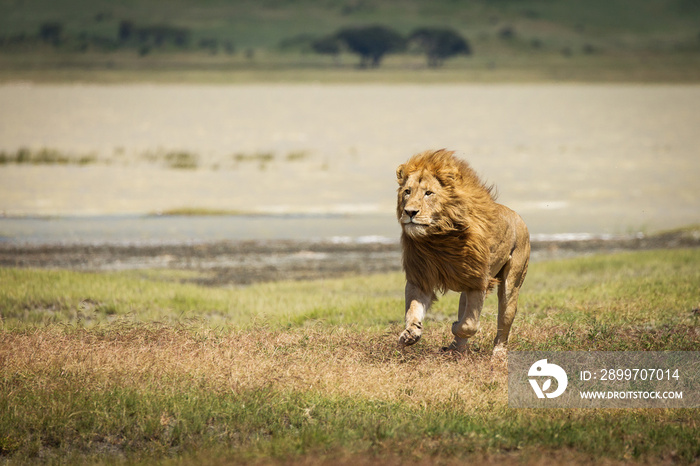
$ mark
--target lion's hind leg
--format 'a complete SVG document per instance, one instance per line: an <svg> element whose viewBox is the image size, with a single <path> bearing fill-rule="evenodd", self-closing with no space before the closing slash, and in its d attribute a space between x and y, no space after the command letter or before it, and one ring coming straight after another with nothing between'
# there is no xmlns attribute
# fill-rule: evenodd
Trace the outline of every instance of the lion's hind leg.
<svg viewBox="0 0 700 466"><path fill-rule="evenodd" d="M518 259L514 254L499 274L501 279L498 289L498 312L497 331L494 343L494 355L506 352L506 347L510 331L517 312L517 303L520 289L523 283L527 269L529 260L529 247L527 257Z"/></svg>

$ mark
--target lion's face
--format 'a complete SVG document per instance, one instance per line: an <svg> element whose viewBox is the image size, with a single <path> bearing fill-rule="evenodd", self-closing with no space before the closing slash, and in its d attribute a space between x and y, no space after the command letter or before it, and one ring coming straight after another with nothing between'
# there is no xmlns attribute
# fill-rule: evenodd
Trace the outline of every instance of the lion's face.
<svg viewBox="0 0 700 466"><path fill-rule="evenodd" d="M397 214L400 223L405 233L410 236L415 238L432 234L441 215L444 192L444 188L435 176L426 170L407 174L403 174L403 166L397 170L397 176L400 187L398 191Z"/></svg>

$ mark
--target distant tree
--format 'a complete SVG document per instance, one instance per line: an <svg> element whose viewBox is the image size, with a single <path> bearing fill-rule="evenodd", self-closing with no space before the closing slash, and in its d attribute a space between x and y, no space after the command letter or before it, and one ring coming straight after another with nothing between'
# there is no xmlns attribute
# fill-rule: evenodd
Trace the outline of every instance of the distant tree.
<svg viewBox="0 0 700 466"><path fill-rule="evenodd" d="M360 67L378 67L382 59L386 54L399 51L405 49L405 40L401 35L389 28L382 26L367 26L342 29L335 36L347 46L349 50L360 55L361 59Z"/></svg>
<svg viewBox="0 0 700 466"><path fill-rule="evenodd" d="M139 49L141 55L147 54L153 49L165 47L171 47L183 49L189 47L191 40L191 32L188 28L171 26L166 24L143 26L136 26L131 20L120 20L117 36L119 44L123 46L134 46Z"/></svg>
<svg viewBox="0 0 700 466"><path fill-rule="evenodd" d="M417 44L426 54L429 67L437 67L441 66L445 59L460 54L471 55L471 48L468 42L457 32L451 29L445 28L419 28L411 33L408 40Z"/></svg>
<svg viewBox="0 0 700 466"><path fill-rule="evenodd" d="M58 22L45 22L40 25L39 34L40 39L45 42L50 43L57 46L61 43L62 39L63 29L63 25Z"/></svg>
<svg viewBox="0 0 700 466"><path fill-rule="evenodd" d="M218 53L219 47L219 43L218 39L214 38L202 38L199 42L199 46L200 48L209 50L210 54L214 55Z"/></svg>
<svg viewBox="0 0 700 466"><path fill-rule="evenodd" d="M191 35L189 30L185 28L171 28L169 32L170 36L170 40L178 47L183 48L187 47L189 44Z"/></svg>
<svg viewBox="0 0 700 466"><path fill-rule="evenodd" d="M134 26L133 22L126 20L121 20L119 26L118 37L120 42L126 42L130 40L134 31Z"/></svg>

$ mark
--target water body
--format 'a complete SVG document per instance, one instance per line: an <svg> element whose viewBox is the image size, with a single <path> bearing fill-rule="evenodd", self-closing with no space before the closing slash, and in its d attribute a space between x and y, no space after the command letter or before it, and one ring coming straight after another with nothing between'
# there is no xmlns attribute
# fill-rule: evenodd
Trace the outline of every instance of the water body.
<svg viewBox="0 0 700 466"><path fill-rule="evenodd" d="M9 84L0 86L0 151L48 148L71 154L94 154L98 161L88 165L0 165L0 237L5 241L168 241L235 239L396 238L398 230L394 216L396 166L415 153L432 148L449 148L470 162L486 182L497 184L500 201L521 213L534 235L607 235L659 230L700 222L700 85L231 85L35 85ZM173 217L152 214L185 207L249 212L257 215ZM196 156L197 169L188 170L168 168L163 155L171 151L186 151Z"/></svg>
<svg viewBox="0 0 700 466"><path fill-rule="evenodd" d="M193 244L226 241L267 240L283 240L344 243L391 243L398 242L400 227L397 222L382 215L272 215L197 216L172 216L95 215L97 216L37 217L20 217L0 218L0 243L29 244L128 244L141 245L164 244Z"/></svg>

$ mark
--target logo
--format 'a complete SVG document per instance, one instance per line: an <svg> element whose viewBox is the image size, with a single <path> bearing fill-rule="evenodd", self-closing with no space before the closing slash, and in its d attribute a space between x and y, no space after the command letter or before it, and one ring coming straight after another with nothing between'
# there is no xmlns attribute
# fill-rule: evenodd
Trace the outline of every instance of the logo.
<svg viewBox="0 0 700 466"><path fill-rule="evenodd" d="M541 387L536 379L529 378L530 384L538 398L555 398L561 395L566 389L568 382L568 378L566 373L559 365L548 363L546 359L542 359L535 362L530 368L528 372L528 377L546 377ZM552 392L547 393L552 384L552 377L557 381L557 388Z"/></svg>

